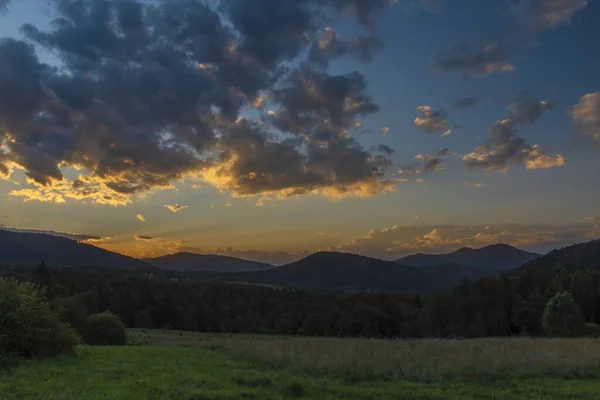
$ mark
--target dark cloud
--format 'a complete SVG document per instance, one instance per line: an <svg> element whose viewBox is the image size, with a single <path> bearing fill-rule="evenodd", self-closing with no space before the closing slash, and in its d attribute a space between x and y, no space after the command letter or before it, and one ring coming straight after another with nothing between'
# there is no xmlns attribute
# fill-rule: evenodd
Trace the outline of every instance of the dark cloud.
<svg viewBox="0 0 600 400"><path fill-rule="evenodd" d="M220 141L221 162L205 174L205 179L219 187L229 190L239 195L253 195L261 193L278 193L281 198L321 190L331 197L339 197L354 191L358 195L367 195L387 190L393 184L384 178L385 171L390 162L385 156L373 156L361 148L354 139L342 136L334 131L315 131L303 141L277 142L258 126L244 120L229 128L229 134Z"/></svg>
<svg viewBox="0 0 600 400"><path fill-rule="evenodd" d="M89 235L78 233L68 233L49 230L30 229L26 229L10 228L0 224L0 230L18 233L42 234L47 235L61 237L77 241L84 241L95 242L103 240L103 237Z"/></svg>
<svg viewBox="0 0 600 400"><path fill-rule="evenodd" d="M377 150L382 153L383 153L388 156L390 156L394 154L396 152L392 148L386 145L382 144L381 144L377 146Z"/></svg>
<svg viewBox="0 0 600 400"><path fill-rule="evenodd" d="M516 102L508 107L514 114L514 119L521 124L532 124L545 112L555 107L555 104L547 101L539 101L531 98L529 94L525 92L521 92L517 97Z"/></svg>
<svg viewBox="0 0 600 400"><path fill-rule="evenodd" d="M371 26L376 15L380 13L387 8L389 4L395 2L395 0L323 0L317 2L317 4L321 3L326 4L337 10L352 14L363 26Z"/></svg>
<svg viewBox="0 0 600 400"><path fill-rule="evenodd" d="M517 20L523 29L530 30L534 32L541 32L569 22L575 13L585 8L588 4L588 0L519 0L513 9Z"/></svg>
<svg viewBox="0 0 600 400"><path fill-rule="evenodd" d="M420 169L426 173L437 172L442 172L445 168L443 158L450 156L450 150L447 148L442 148L434 153L433 155L424 154L420 154L415 157L417 159L422 160L423 163Z"/></svg>
<svg viewBox="0 0 600 400"><path fill-rule="evenodd" d="M299 134L309 131L313 135L319 135L326 130L338 136L346 129L353 125L356 118L378 112L379 108L374 102L371 96L366 93L367 86L365 78L358 72L342 75L334 75L309 69L301 69L292 73L285 81L285 86L274 91L273 98L279 105L274 124L283 131L295 134Z"/></svg>
<svg viewBox="0 0 600 400"><path fill-rule="evenodd" d="M433 66L434 70L442 72L456 72L465 75L490 75L496 72L509 72L514 70L514 66L509 61L509 52L505 45L501 43L492 43L486 45L480 50L471 50L465 45L458 46L454 49L446 53L438 55L434 57Z"/></svg>
<svg viewBox="0 0 600 400"><path fill-rule="evenodd" d="M413 124L429 134L438 133L442 136L446 136L452 133L455 126L451 125L447 120L447 113L443 110L433 110L431 106L424 105L418 107L417 110L421 115L414 120Z"/></svg>
<svg viewBox="0 0 600 400"><path fill-rule="evenodd" d="M513 119L505 119L494 122L489 129L489 134L490 142L477 148L475 152L465 155L463 158L468 169L482 168L487 171L506 172L509 168L510 163L524 164L527 169L550 168L564 165L564 159L560 154L552 155L548 155L546 151L537 145L533 145L524 138L517 136L517 121Z"/></svg>
<svg viewBox="0 0 600 400"><path fill-rule="evenodd" d="M362 62L370 62L384 46L383 40L378 36L371 34L350 39L341 39L331 27L326 27L323 37L316 39L310 48L308 59L310 63L318 65L322 67L327 67L331 59L337 58L348 55L357 59Z"/></svg>
<svg viewBox="0 0 600 400"><path fill-rule="evenodd" d="M357 118L380 110L369 95L364 77L357 72L333 76L322 70L329 60L346 54L368 62L383 45L372 26L374 16L388 4L388 0L292 0L224 0L218 12L199 0L140 2L132 0L56 0L57 18L48 32L26 24L21 30L31 42L55 54L63 63L58 69L40 63L31 45L7 38L0 44L0 175L7 176L11 165L22 169L38 187L19 194L31 199L77 198L112 203L126 204L130 196L158 188L171 188L172 181L200 175L238 195L286 190L288 194L315 191L343 193L375 194L389 189L391 183L383 178L388 161L385 156L371 154L346 134ZM368 30L356 38L334 38L316 53L310 51L324 22L347 12ZM243 108L258 104L263 107L267 100L278 112L262 122L274 124L268 129L259 123L237 123ZM86 172L75 182L64 179L60 167L71 166ZM282 62L310 54L299 68L282 68ZM238 172L260 178L247 185ZM234 183L222 185L224 179Z"/></svg>
<svg viewBox="0 0 600 400"><path fill-rule="evenodd" d="M596 92L587 94L580 99L579 103L571 108L570 112L574 123L582 132L585 135L591 136L596 142L600 144L600 92Z"/></svg>
<svg viewBox="0 0 600 400"><path fill-rule="evenodd" d="M157 238L150 236L140 235L135 236L136 240L148 241L157 239Z"/></svg>
<svg viewBox="0 0 600 400"><path fill-rule="evenodd" d="M477 104L479 100L480 99L476 96L467 96L456 99L454 102L454 107L457 108L462 109L471 107Z"/></svg>

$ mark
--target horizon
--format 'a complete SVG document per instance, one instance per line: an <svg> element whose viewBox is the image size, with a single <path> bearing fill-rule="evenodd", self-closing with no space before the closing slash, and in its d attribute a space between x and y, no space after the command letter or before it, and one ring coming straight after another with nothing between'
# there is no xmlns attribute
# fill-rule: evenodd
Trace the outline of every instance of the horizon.
<svg viewBox="0 0 600 400"><path fill-rule="evenodd" d="M445 254L464 247L481 248L497 242L541 254L560 247L600 238L600 188L596 183L600 167L600 59L595 38L600 37L600 3L581 0L549 3L535 0L479 2L466 9L453 0L376 0L367 4L358 0L289 2L282 6L272 0L228 0L176 2L151 1L109 2L76 10L71 1L0 0L0 228L69 236L104 249L137 258L149 258L180 252L221 255L281 265L319 251L337 251L390 260L413 254Z"/></svg>
<svg viewBox="0 0 600 400"><path fill-rule="evenodd" d="M384 258L357 253L350 251L343 251L335 249L319 249L315 251L301 254L293 254L289 253L281 254L278 259L273 259L269 262L262 260L260 255L229 255L225 252L217 253L201 253L193 250L187 251L179 251L171 252L152 257L137 257L131 256L125 253L114 253L144 261L182 254L212 256L225 257L267 264L277 267L286 265L320 253L332 253L352 255L371 258L379 260L392 262L399 261L404 258L421 255L449 255L464 249L469 250L481 250L492 247L503 246L541 256L568 246L562 246L539 252L526 250L506 243L499 242L483 245L480 247L470 247L466 246L444 252L437 251L433 250L429 252L410 252L398 257ZM16 229L10 228L0 225L0 231L12 233L37 234L57 237L74 241L78 243L86 244L106 250L108 250L94 244L95 239L82 234L38 230ZM570 245L576 245L596 240L600 239L590 240L583 242L578 242Z"/></svg>

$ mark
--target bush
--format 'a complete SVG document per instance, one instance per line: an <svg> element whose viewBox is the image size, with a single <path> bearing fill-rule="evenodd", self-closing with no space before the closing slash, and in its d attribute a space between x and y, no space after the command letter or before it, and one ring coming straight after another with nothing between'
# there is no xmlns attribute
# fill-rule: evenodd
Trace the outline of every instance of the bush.
<svg viewBox="0 0 600 400"><path fill-rule="evenodd" d="M547 304L542 319L543 328L546 335L554 337L575 337L584 333L585 327L585 323L581 311L573 299L569 292L562 292L555 295Z"/></svg>
<svg viewBox="0 0 600 400"><path fill-rule="evenodd" d="M33 283L22 283L12 279L0 278L0 335L0 367L5 366L21 358L44 358L72 352L76 344L80 342L78 335L70 326L63 324L44 299L41 289Z"/></svg>
<svg viewBox="0 0 600 400"><path fill-rule="evenodd" d="M588 337L596 338L600 338L600 325L595 323L586 323L585 326L585 335Z"/></svg>
<svg viewBox="0 0 600 400"><path fill-rule="evenodd" d="M92 345L125 345L127 340L125 327L121 320L115 315L109 311L106 311L102 313L92 315L87 318L86 324L82 331L82 335L85 343Z"/></svg>

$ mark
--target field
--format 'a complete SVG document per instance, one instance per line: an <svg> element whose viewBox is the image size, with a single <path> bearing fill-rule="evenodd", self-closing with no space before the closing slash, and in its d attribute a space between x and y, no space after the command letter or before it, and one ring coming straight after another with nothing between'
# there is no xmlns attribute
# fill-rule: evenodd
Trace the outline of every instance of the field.
<svg viewBox="0 0 600 400"><path fill-rule="evenodd" d="M315 399L396 399L416 400L501 399L522 400L571 399L599 399L600 388L600 341L584 339L570 340L523 339L485 339L469 341L444 341L440 340L394 341L349 339L293 338L239 335L217 335L154 331L130 331L130 347L79 347L74 355L51 360L26 362L14 370L0 376L0 400L35 399L54 400L89 399L285 399L292 398Z"/></svg>

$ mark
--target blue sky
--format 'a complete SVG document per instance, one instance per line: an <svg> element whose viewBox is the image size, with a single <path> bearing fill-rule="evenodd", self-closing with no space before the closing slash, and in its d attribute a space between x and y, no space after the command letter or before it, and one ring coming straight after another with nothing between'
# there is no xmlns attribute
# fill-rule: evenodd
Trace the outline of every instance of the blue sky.
<svg viewBox="0 0 600 400"><path fill-rule="evenodd" d="M349 132L369 154L381 143L393 149L385 179L395 181L387 190L375 191L366 196L354 195L351 190L339 199L322 194L339 185L334 181L289 198L278 195L280 189L240 194L231 186L219 185L201 173L182 179L171 179L172 187L151 187L134 195L119 193L127 199L125 205L100 204L92 198L56 197L64 189L57 181L45 186L24 178L27 167L13 160L11 177L0 181L0 203L5 211L0 222L8 227L84 233L102 238L97 245L134 255L155 255L181 250L229 254L281 263L309 251L333 248L390 258L417 251L441 252L467 245L476 247L500 241L539 251L600 236L597 177L600 165L593 129L580 127L570 111L583 96L600 92L600 56L597 39L600 35L600 3L565 0L563 9L548 9L550 2L540 0L468 2L455 0L422 2L402 0L371 16L374 24L364 29L348 12L342 12L329 24L342 39L376 32L386 44L369 63L343 57L331 60L328 71L332 76L357 70L365 77L369 93L381 111L357 118L364 126ZM544 168L526 169L528 159L508 158L505 166L467 168L465 157L490 141L487 130L497 121L517 118L507 107L522 100L524 105L553 104L529 123L515 122L516 136L526 139L524 154L541 151ZM48 30L52 6L37 0L15 0L1 18L0 37L14 37L31 42L18 31L22 23L31 23L43 31ZM467 68L434 68L437 58L456 55L460 44L467 46L462 55L480 52L487 46L500 43L506 50L499 58L512 70L478 74ZM428 133L413 122L420 114L416 107L426 106L447 112L440 120L453 128L451 134L441 137L443 131ZM432 155L444 147L451 155L441 158L443 171L413 174L402 168L419 161L414 158L419 154ZM38 43L35 50L41 62L60 66L61 49L50 51ZM476 104L467 108L454 108L456 98L477 96ZM76 175L62 159L64 179L76 179ZM544 12L558 19L535 26ZM600 117L594 107L585 114L598 124ZM170 212L164 205L185 205L179 212ZM266 114L262 111L241 114L247 117ZM310 34L321 35L324 25ZM151 236L153 240L141 240L135 236ZM287 65L299 66L299 60ZM390 128L385 136L380 130Z"/></svg>

